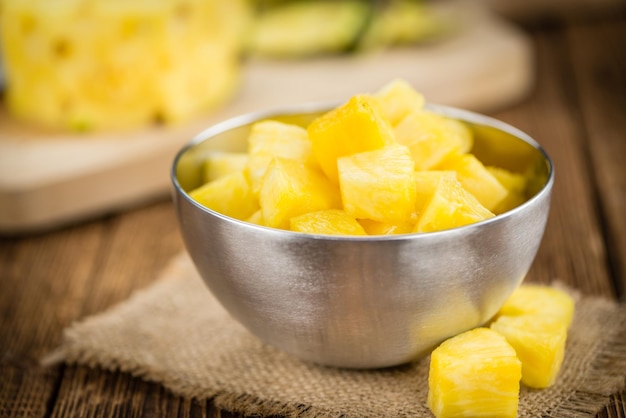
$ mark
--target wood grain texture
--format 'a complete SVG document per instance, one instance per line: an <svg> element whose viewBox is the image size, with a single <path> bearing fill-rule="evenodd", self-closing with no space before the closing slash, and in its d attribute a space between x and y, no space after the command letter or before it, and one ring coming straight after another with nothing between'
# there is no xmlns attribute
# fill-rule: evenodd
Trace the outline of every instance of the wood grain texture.
<svg viewBox="0 0 626 418"><path fill-rule="evenodd" d="M73 321L101 311L112 305L125 299L135 290L145 287L155 279L155 275L182 247L171 204L165 201L142 209L129 212L122 216L102 219L98 221L27 238L5 238L0 241L0 270L2 277L0 296L0 343L2 364L0 384L0 416L46 416L58 400L59 385L69 380L63 367L43 369L38 362L60 342L61 330ZM88 400L97 403L106 399L102 394ZM74 410L68 416L79 416L85 409Z"/></svg>
<svg viewBox="0 0 626 418"><path fill-rule="evenodd" d="M566 32L567 40L571 54L570 62L580 109L581 126L586 136L586 151L592 167L590 174L597 186L597 209L603 222L602 227L605 237L610 272L614 279L621 300L625 299L626 283L626 237L623 233L626 229L626 167L623 160L626 155L626 57L623 50L626 45L626 27L622 24L625 13L620 13L613 19L593 25L582 25ZM598 36L605 40L601 48L595 40Z"/></svg>
<svg viewBox="0 0 626 418"><path fill-rule="evenodd" d="M185 400L172 395L160 386L129 375L70 365L42 368L38 361L60 343L62 329L74 321L102 311L129 297L133 291L149 286L171 257L183 249L172 206L165 198L123 213L40 234L18 237L0 237L0 417L66 417L241 417L216 409L210 401ZM626 15L615 14L601 19L586 20L557 20L548 25L533 25L528 28L536 53L536 85L531 95L519 103L491 114L526 131L547 149L556 164L556 180L552 208L544 240L528 277L529 281L548 282L557 279L586 294L610 296L624 299L626 251L624 154L626 143L626 65L622 52L626 35ZM612 396L612 404L596 415L605 418L626 418L626 394L625 390Z"/></svg>
<svg viewBox="0 0 626 418"><path fill-rule="evenodd" d="M605 262L606 252L600 228L599 214L595 212L595 196L593 180L588 174L591 169L586 154L586 141L577 109L570 97L571 84L565 75L567 63L563 52L568 47L558 32L548 31L536 41L539 67L536 93L528 104L532 108L525 115L528 121L530 133L544 147L551 157L555 166L555 181L551 210L545 235L532 275L542 275L542 281L562 280L589 294L612 295L613 291Z"/></svg>
<svg viewBox="0 0 626 418"><path fill-rule="evenodd" d="M538 21L542 21L548 19L557 19L584 20L591 18L603 18L616 12L622 11L626 5L623 0L479 0L484 4L496 12L511 19L522 22L534 24Z"/></svg>

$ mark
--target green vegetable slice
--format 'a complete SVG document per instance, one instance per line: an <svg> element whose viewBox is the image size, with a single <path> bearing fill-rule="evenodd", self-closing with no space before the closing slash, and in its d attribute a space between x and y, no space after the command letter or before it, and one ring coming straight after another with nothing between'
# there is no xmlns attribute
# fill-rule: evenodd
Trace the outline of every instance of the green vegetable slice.
<svg viewBox="0 0 626 418"><path fill-rule="evenodd" d="M266 10L260 14L251 29L248 45L248 50L251 55L286 58L300 58L308 56L349 51L355 45L369 23L373 12L373 8L368 1L352 0L337 1L327 0L310 0L289 3Z"/></svg>

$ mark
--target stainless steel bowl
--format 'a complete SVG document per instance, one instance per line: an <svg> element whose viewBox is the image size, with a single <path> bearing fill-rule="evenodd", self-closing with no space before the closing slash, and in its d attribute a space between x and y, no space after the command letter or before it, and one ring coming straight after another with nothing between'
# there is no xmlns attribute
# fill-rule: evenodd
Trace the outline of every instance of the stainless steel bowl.
<svg viewBox="0 0 626 418"><path fill-rule="evenodd" d="M477 114L452 108L429 105L431 110L465 121L472 127L476 138L473 153L486 163L518 171L531 167L534 171L532 197L522 205L506 213L476 224L434 233L363 237L346 237L310 235L262 227L230 218L206 208L192 200L187 193L201 183L201 166L204 155L213 150L244 151L251 123L269 118L305 125L333 105L303 105L276 112L250 114L228 120L202 132L180 151L173 164L174 203L186 248L206 284L231 315L261 340L304 360L326 365L353 368L376 368L398 365L422 357L444 339L487 322L525 277L537 252L546 224L554 175L551 160L544 150L526 134L502 122Z"/></svg>

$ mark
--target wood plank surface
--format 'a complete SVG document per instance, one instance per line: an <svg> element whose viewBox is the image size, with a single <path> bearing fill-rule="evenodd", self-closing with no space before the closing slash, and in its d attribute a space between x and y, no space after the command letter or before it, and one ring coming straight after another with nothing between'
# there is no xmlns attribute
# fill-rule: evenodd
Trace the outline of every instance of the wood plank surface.
<svg viewBox="0 0 626 418"><path fill-rule="evenodd" d="M536 91L531 100L520 105L529 109L521 114L519 108L509 110L516 116L505 114L500 117L530 134L543 146L551 157L555 166L555 183L552 200L552 206L543 242L530 274L531 280L536 278L545 283L556 279L573 284L587 294L615 295L606 264L606 250L603 241L599 218L595 210L595 187L589 174L590 168L586 150L586 139L576 104L571 96L572 86L571 77L567 77L567 43L561 32L547 29L536 40L536 49L538 56L538 74Z"/></svg>
<svg viewBox="0 0 626 418"><path fill-rule="evenodd" d="M618 17L601 23L581 25L566 32L567 41L571 52L570 62L575 84L572 88L577 94L583 128L586 136L586 150L592 169L589 174L597 186L597 209L603 222L601 226L605 235L609 270L615 279L617 290L623 301L626 290L626 235L620 232L626 231L626 168L623 163L626 152L626 53L626 28L623 24L623 20ZM598 38L604 39L602 47L598 46Z"/></svg>
<svg viewBox="0 0 626 418"><path fill-rule="evenodd" d="M127 298L133 291L148 286L170 259L183 248L172 206L167 198L123 213L44 233L20 237L0 237L0 417L166 417L240 417L217 409L211 403L185 400L171 394L158 385L122 373L108 372L81 366L61 365L43 369L38 361L60 343L62 329L74 321L102 311ZM623 52L626 41L626 13L622 12L590 20L557 20L527 27L537 54L535 87L531 95L522 102L490 114L525 130L545 147L556 163L556 180L552 208L544 240L528 277L528 281L547 282L558 279L588 295L601 295L625 300L626 273L626 190L623 158L626 154L626 62ZM612 396L612 404L596 416L610 418L626 417L626 389Z"/></svg>

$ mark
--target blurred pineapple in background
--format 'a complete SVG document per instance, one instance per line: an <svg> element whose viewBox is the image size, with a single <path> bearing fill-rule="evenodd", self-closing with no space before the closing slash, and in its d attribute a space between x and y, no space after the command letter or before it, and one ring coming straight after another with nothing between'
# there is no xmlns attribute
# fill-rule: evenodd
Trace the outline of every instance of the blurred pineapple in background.
<svg viewBox="0 0 626 418"><path fill-rule="evenodd" d="M79 130L131 128L157 121L172 123L184 121L227 100L238 85L241 38L249 23L249 3L242 0L0 0L0 36L6 82L6 103L11 113L20 118L42 124Z"/></svg>

